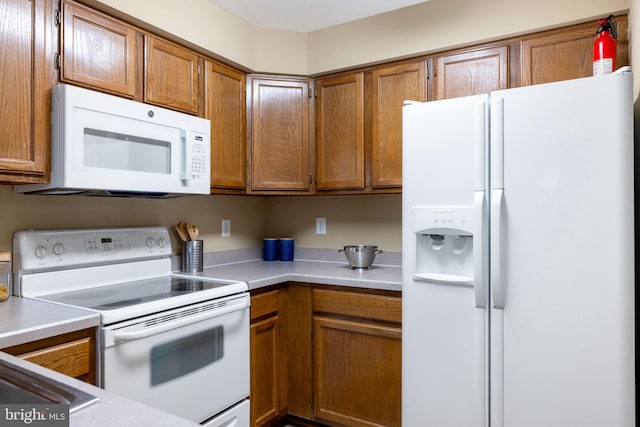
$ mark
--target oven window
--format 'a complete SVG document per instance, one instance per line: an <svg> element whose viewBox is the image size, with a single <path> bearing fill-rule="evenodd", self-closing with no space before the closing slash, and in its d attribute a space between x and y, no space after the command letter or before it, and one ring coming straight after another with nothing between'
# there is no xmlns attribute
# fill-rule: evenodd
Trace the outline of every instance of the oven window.
<svg viewBox="0 0 640 427"><path fill-rule="evenodd" d="M84 166L96 168L171 174L171 143L167 141L146 138L89 128L84 128Z"/></svg>
<svg viewBox="0 0 640 427"><path fill-rule="evenodd" d="M155 386L185 375L208 365L222 358L224 354L224 333L222 325L214 328L151 348L151 385Z"/></svg>

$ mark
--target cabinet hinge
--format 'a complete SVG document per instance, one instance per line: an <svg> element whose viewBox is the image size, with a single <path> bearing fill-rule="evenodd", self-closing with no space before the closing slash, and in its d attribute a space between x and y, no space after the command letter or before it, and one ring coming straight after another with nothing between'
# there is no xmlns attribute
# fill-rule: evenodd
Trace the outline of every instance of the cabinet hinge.
<svg viewBox="0 0 640 427"><path fill-rule="evenodd" d="M59 9L56 9L54 12L54 23L56 26L60 26L61 24L61 13Z"/></svg>
<svg viewBox="0 0 640 427"><path fill-rule="evenodd" d="M313 173L309 173L309 184L313 184Z"/></svg>
<svg viewBox="0 0 640 427"><path fill-rule="evenodd" d="M54 65L55 69L59 70L61 67L61 57L59 53L57 51L54 56Z"/></svg>

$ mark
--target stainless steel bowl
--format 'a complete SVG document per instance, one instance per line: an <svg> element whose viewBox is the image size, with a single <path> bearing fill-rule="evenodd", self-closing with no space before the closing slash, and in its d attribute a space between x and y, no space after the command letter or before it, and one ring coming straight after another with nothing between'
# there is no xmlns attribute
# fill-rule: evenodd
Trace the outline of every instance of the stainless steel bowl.
<svg viewBox="0 0 640 427"><path fill-rule="evenodd" d="M382 250L378 250L376 245L348 245L343 247L343 249L339 249L339 252L344 252L350 267L353 269L365 269L370 268L375 258L376 254L384 252Z"/></svg>

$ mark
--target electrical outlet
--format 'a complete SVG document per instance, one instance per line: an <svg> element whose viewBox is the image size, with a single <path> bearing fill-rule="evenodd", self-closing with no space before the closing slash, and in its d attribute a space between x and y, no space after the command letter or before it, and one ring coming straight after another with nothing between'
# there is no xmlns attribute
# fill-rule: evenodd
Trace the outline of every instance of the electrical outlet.
<svg viewBox="0 0 640 427"><path fill-rule="evenodd" d="M316 217L316 234L319 235L326 235L326 218L324 217Z"/></svg>
<svg viewBox="0 0 640 427"><path fill-rule="evenodd" d="M229 219L222 219L221 232L221 237L230 237L231 233L231 220Z"/></svg>

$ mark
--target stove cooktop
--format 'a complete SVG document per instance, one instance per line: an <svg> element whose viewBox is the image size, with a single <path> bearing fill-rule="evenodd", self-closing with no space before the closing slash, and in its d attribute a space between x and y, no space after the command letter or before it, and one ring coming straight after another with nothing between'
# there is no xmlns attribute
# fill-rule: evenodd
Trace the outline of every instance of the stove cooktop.
<svg viewBox="0 0 640 427"><path fill-rule="evenodd" d="M85 289L39 296L37 299L83 308L101 313L102 323L106 324L129 319L195 303L201 302L247 291L247 283L209 279L191 278L171 276L164 276L155 278L140 280Z"/></svg>
<svg viewBox="0 0 640 427"><path fill-rule="evenodd" d="M247 291L247 283L211 279L191 278L171 276L160 277L108 285L85 289L39 296L37 299L83 308L101 313L102 323L106 324L129 319L195 303L214 299L238 293Z"/></svg>
<svg viewBox="0 0 640 427"><path fill-rule="evenodd" d="M95 310L112 310L159 300L183 296L191 293L212 290L228 285L228 283L214 282L206 282L202 280L179 277L162 277L94 288L45 296L41 297L53 302L57 302Z"/></svg>

